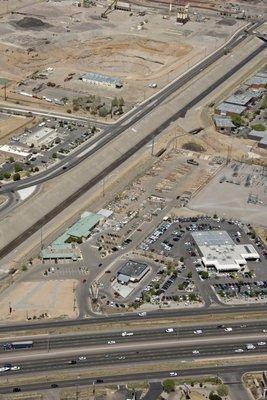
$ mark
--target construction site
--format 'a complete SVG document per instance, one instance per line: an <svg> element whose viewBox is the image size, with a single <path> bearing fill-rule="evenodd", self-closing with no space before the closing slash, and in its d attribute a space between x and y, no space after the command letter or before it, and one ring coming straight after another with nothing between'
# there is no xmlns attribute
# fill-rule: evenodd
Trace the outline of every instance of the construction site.
<svg viewBox="0 0 267 400"><path fill-rule="evenodd" d="M0 48L2 56L0 62L0 78L6 80L0 89L0 96L10 101L22 104L41 104L47 107L78 112L73 102L89 95L98 97L99 103L109 107L112 97L117 96L123 99L124 112L155 93L155 88L161 89L181 73L221 45L242 25L245 21L227 18L211 11L202 15L190 8L189 3L183 6L171 4L164 9L148 8L118 1L97 3L85 1L83 3L67 1L29 2L12 2L13 9L8 9L6 2L0 1L0 10L2 17L0 23ZM100 85L82 78L87 74L93 74L102 80ZM110 84L115 78L119 85ZM80 113L89 112L79 108ZM16 3L21 5L15 8Z"/></svg>

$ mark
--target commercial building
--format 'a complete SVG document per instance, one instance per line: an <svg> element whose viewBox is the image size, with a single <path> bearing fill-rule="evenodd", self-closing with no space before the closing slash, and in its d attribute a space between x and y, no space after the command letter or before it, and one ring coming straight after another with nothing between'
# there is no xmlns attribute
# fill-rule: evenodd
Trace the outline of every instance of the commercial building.
<svg viewBox="0 0 267 400"><path fill-rule="evenodd" d="M121 267L117 273L117 280L118 282L123 284L127 284L130 282L138 282L149 272L150 268L145 263L141 263L130 260L129 260Z"/></svg>
<svg viewBox="0 0 267 400"><path fill-rule="evenodd" d="M15 156L16 159L20 161L24 161L28 159L30 156L31 155L30 152L23 148L18 146L13 145L9 145L5 144L0 146L0 152L5 154L8 156Z"/></svg>
<svg viewBox="0 0 267 400"><path fill-rule="evenodd" d="M200 252L202 255L202 261L205 267L208 268L213 267L219 272L239 271L243 267L246 265L248 260L254 261L261 258L253 246L254 245L248 244L236 245L229 235L226 231L202 231L200 232L194 232L191 234L198 247Z"/></svg>
<svg viewBox="0 0 267 400"><path fill-rule="evenodd" d="M58 136L58 135L55 129L46 127L41 127L33 132L26 135L21 138L21 142L25 143L29 146L34 145L34 147L39 148L42 146L50 146L55 141Z"/></svg>
<svg viewBox="0 0 267 400"><path fill-rule="evenodd" d="M96 227L104 218L103 216L90 212L85 212L77 222L66 231L66 235L71 239L71 238L80 240L88 238L90 236L92 229Z"/></svg>
<svg viewBox="0 0 267 400"><path fill-rule="evenodd" d="M247 106L252 103L255 98L255 94L254 94L251 92L247 92L240 94L236 94L229 97L224 101L227 103L234 104L242 106Z"/></svg>
<svg viewBox="0 0 267 400"><path fill-rule="evenodd" d="M116 77L112 77L96 73L86 73L82 75L80 79L84 82L91 84L99 85L104 86L108 86L116 88L120 88L124 85L123 84L122 80Z"/></svg>
<svg viewBox="0 0 267 400"><path fill-rule="evenodd" d="M219 104L215 109L215 113L220 115L229 116L237 115L241 115L246 111L246 107L244 106L222 102L224 103Z"/></svg>
<svg viewBox="0 0 267 400"><path fill-rule="evenodd" d="M68 260L75 261L79 259L81 259L81 253L80 249L73 244L54 244L54 243L41 251L41 258L44 260L55 260L53 261L62 260Z"/></svg>
<svg viewBox="0 0 267 400"><path fill-rule="evenodd" d="M125 2L121 1L117 1L115 4L115 9L118 10L127 11L131 11L131 7L130 3Z"/></svg>

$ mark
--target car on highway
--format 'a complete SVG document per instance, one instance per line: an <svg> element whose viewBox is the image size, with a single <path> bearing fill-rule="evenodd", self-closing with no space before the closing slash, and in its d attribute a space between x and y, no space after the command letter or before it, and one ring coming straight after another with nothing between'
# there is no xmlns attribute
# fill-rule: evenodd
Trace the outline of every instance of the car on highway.
<svg viewBox="0 0 267 400"><path fill-rule="evenodd" d="M54 383L52 385L51 383L51 388L57 388L58 386L58 384Z"/></svg>
<svg viewBox="0 0 267 400"><path fill-rule="evenodd" d="M75 360L70 360L69 359L68 364L73 365L77 363L77 361Z"/></svg>
<svg viewBox="0 0 267 400"><path fill-rule="evenodd" d="M245 351L243 349L239 348L240 349L235 349L235 353L242 353Z"/></svg>
<svg viewBox="0 0 267 400"><path fill-rule="evenodd" d="M21 367L19 366L13 366L9 369L12 371L17 371L21 369Z"/></svg>
<svg viewBox="0 0 267 400"><path fill-rule="evenodd" d="M262 346L266 345L266 342L261 341L257 343L258 346Z"/></svg>
<svg viewBox="0 0 267 400"><path fill-rule="evenodd" d="M103 383L104 382L103 379L96 379L95 383Z"/></svg>
<svg viewBox="0 0 267 400"><path fill-rule="evenodd" d="M203 331L200 329L198 329L194 331L194 334L199 335L203 334Z"/></svg>
<svg viewBox="0 0 267 400"><path fill-rule="evenodd" d="M125 331L124 333L123 331L121 335L124 337L127 336L133 336L134 333L133 332L129 332Z"/></svg>
<svg viewBox="0 0 267 400"><path fill-rule="evenodd" d="M119 360L123 360L127 357L123 356L119 356L118 358Z"/></svg>
<svg viewBox="0 0 267 400"><path fill-rule="evenodd" d="M111 340L106 343L110 345L112 344L115 344L117 342L113 340Z"/></svg>
<svg viewBox="0 0 267 400"><path fill-rule="evenodd" d="M172 328L168 328L164 331L167 333L173 333L174 331L174 329Z"/></svg>
<svg viewBox="0 0 267 400"><path fill-rule="evenodd" d="M227 327L223 330L226 332L232 332L233 331L232 327Z"/></svg>
<svg viewBox="0 0 267 400"><path fill-rule="evenodd" d="M168 374L171 376L177 376L178 374L179 373L173 371Z"/></svg>
<svg viewBox="0 0 267 400"><path fill-rule="evenodd" d="M246 348L247 350L251 350L255 349L255 346L253 344L249 343L247 345L246 343Z"/></svg>
<svg viewBox="0 0 267 400"><path fill-rule="evenodd" d="M10 368L2 367L0 367L0 372L5 372L9 370L10 370Z"/></svg>
<svg viewBox="0 0 267 400"><path fill-rule="evenodd" d="M199 354L199 350L194 350L193 349L192 354L195 355Z"/></svg>
<svg viewBox="0 0 267 400"><path fill-rule="evenodd" d="M143 317L147 315L147 313L145 312L141 312L137 314L141 317Z"/></svg>
<svg viewBox="0 0 267 400"><path fill-rule="evenodd" d="M17 387L13 388L13 390L14 394L16 392L21 392L21 388Z"/></svg>
<svg viewBox="0 0 267 400"><path fill-rule="evenodd" d="M84 361L88 358L85 356L81 356L77 359L80 361Z"/></svg>

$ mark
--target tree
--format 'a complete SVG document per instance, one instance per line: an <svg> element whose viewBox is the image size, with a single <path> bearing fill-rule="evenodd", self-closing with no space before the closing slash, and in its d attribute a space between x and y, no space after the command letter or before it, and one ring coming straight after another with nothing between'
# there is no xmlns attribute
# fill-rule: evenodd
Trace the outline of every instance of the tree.
<svg viewBox="0 0 267 400"><path fill-rule="evenodd" d="M17 181L21 179L21 175L18 173L14 173L13 177L13 181Z"/></svg>
<svg viewBox="0 0 267 400"><path fill-rule="evenodd" d="M201 274L201 278L204 279L208 279L209 278L209 274L208 271L202 271Z"/></svg>
<svg viewBox="0 0 267 400"><path fill-rule="evenodd" d="M210 392L209 396L209 400L222 400L222 398L218 395L213 392Z"/></svg>
<svg viewBox="0 0 267 400"><path fill-rule="evenodd" d="M189 301L197 301L198 300L198 296L194 293L189 293L188 298L189 296Z"/></svg>
<svg viewBox="0 0 267 400"><path fill-rule="evenodd" d="M122 97L118 99L118 107L120 107L120 108L124 106L125 104L124 100Z"/></svg>
<svg viewBox="0 0 267 400"><path fill-rule="evenodd" d="M190 270L187 275L188 278L191 279L192 279L192 273Z"/></svg>
<svg viewBox="0 0 267 400"><path fill-rule="evenodd" d="M10 179L11 175L9 172L4 172L4 179Z"/></svg>
<svg viewBox="0 0 267 400"><path fill-rule="evenodd" d="M164 391L166 391L168 393L173 392L175 389L175 381L170 379L167 379L163 381L163 387Z"/></svg>
<svg viewBox="0 0 267 400"><path fill-rule="evenodd" d="M184 261L184 257L180 257L180 262L183 263Z"/></svg>
<svg viewBox="0 0 267 400"><path fill-rule="evenodd" d="M259 124L252 125L252 128L256 131L265 131L266 129L264 124L259 123Z"/></svg>
<svg viewBox="0 0 267 400"><path fill-rule="evenodd" d="M23 169L23 168L21 164L16 163L14 166L14 171L17 173L24 170Z"/></svg>
<svg viewBox="0 0 267 400"><path fill-rule="evenodd" d="M222 397L224 397L228 395L229 391L228 387L226 387L228 386L224 384L220 384L219 386L218 384L217 391L218 395Z"/></svg>
<svg viewBox="0 0 267 400"><path fill-rule="evenodd" d="M9 162L12 163L15 161L14 157L10 156L12 157L9 157Z"/></svg>
<svg viewBox="0 0 267 400"><path fill-rule="evenodd" d="M102 117L106 117L109 113L109 109L108 111L107 107L103 106L105 107L101 107L99 110L99 116Z"/></svg>
<svg viewBox="0 0 267 400"><path fill-rule="evenodd" d="M218 219L218 216L215 212L213 216L214 219Z"/></svg>
<svg viewBox="0 0 267 400"><path fill-rule="evenodd" d="M24 265L26 264L22 265L21 269L23 270L21 271L25 271L24 272L28 270L26 269L28 269L26 265Z"/></svg>
<svg viewBox="0 0 267 400"><path fill-rule="evenodd" d="M231 119L234 124L235 125L237 126L241 126L245 124L244 120L243 119L240 115L233 115L232 114Z"/></svg>
<svg viewBox="0 0 267 400"><path fill-rule="evenodd" d="M52 158L56 159L57 157L57 153L53 153L52 156Z"/></svg>
<svg viewBox="0 0 267 400"><path fill-rule="evenodd" d="M118 98L116 97L112 99L111 104L111 108L118 107L119 103Z"/></svg>

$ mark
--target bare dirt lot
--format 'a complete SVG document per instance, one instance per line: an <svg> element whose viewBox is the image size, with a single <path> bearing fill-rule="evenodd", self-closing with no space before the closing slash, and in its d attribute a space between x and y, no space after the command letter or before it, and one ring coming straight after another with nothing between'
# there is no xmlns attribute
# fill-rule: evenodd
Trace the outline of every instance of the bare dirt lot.
<svg viewBox="0 0 267 400"><path fill-rule="evenodd" d="M139 7L133 6L132 14L125 11L114 11L108 15L108 20L99 18L106 7L106 2L87 8L79 8L71 1L67 0L59 2L34 2L30 5L23 7L25 0L18 13L8 14L0 20L0 49L2 56L0 60L0 75L14 81L8 89L8 98L32 101L37 100L18 94L22 90L30 93L35 84L43 84L39 94L42 99L48 88L50 97L59 98L64 92L68 98L73 91L78 94L96 94L105 99L117 96L123 96L129 108L135 103L154 93L155 89L149 88L149 83L155 81L159 89L188 67L223 43L238 27L242 22L234 22L233 27L219 24L221 17L212 17L203 22L190 21L184 26L177 26L174 13L167 21L159 11L148 10L145 16L138 16ZM86 72L97 72L121 78L124 84L121 90L91 85L79 80L80 75ZM42 71L48 67L52 68L48 79L57 86L47 88L47 79L37 79L33 82L26 78L36 71ZM64 80L71 73L75 74L70 80ZM23 86L17 84L23 80Z"/></svg>
<svg viewBox="0 0 267 400"><path fill-rule="evenodd" d="M0 300L1 320L25 320L28 318L38 317L42 314L47 313L48 317L54 318L62 316L68 316L69 318L73 318L77 316L73 310L75 293L74 289L76 284L75 280L65 280L63 281L51 281L29 282L23 282L13 285L2 294ZM12 312L10 314L10 307L12 308Z"/></svg>

